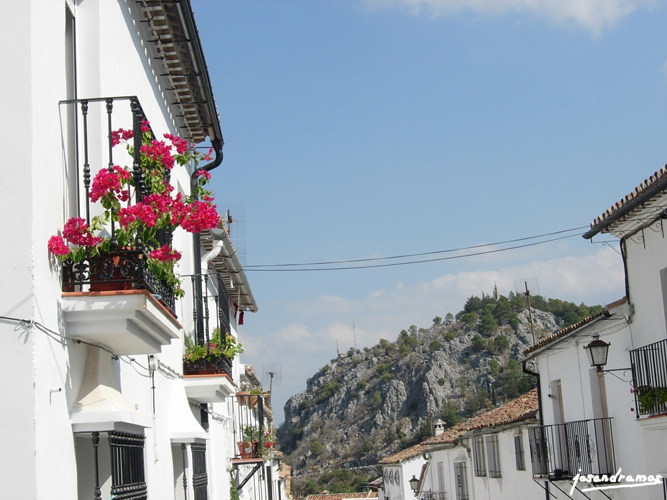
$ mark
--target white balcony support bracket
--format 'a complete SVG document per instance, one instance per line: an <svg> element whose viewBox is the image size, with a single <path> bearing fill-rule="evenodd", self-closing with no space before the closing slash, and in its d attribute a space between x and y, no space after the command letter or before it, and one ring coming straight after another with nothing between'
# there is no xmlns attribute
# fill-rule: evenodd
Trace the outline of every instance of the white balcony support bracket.
<svg viewBox="0 0 667 500"><path fill-rule="evenodd" d="M120 431L143 434L143 429L151 426L151 419L141 413L130 403L123 396L117 387L112 362L111 354L101 348L88 345L83 379L76 402L73 407L70 420L74 433L89 432Z"/></svg>
<svg viewBox="0 0 667 500"><path fill-rule="evenodd" d="M82 340L106 346L117 355L134 355L159 353L162 346L169 345L173 339L178 338L181 325L147 290L131 290L129 291L95 292L76 292L62 293L62 309L68 337Z"/></svg>

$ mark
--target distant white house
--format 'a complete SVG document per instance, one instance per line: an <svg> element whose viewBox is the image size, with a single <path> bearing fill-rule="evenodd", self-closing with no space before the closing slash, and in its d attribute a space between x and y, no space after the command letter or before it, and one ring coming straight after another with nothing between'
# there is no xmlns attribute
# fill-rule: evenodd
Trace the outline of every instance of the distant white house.
<svg viewBox="0 0 667 500"><path fill-rule="evenodd" d="M543 492L541 487L533 481L528 462L528 428L537 423L537 392L534 390L514 400L445 430L443 425L436 424L436 435L417 445L399 452L380 461L383 469L383 487L380 499L393 500L456 500L538 498Z"/></svg>
<svg viewBox="0 0 667 500"><path fill-rule="evenodd" d="M534 390L518 398L444 431L422 443L427 449L428 463L418 485L417 494L421 500L456 500L538 498L542 493L540 487L531 478L528 464L528 427L537 422L537 396Z"/></svg>
<svg viewBox="0 0 667 500"><path fill-rule="evenodd" d="M410 500L414 498L414 493L411 488L410 481L413 477L419 478L422 472L422 469L426 462L424 455L426 448L423 444L418 444L383 459L378 462L382 467L382 487L378 492L381 500Z"/></svg>

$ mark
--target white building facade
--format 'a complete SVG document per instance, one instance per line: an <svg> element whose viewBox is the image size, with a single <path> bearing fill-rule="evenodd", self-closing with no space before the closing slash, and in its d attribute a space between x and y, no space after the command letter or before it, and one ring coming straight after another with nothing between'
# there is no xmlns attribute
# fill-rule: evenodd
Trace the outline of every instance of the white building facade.
<svg viewBox="0 0 667 500"><path fill-rule="evenodd" d="M585 238L591 238L601 233L613 235L619 239L626 272L626 297L608 306L605 311L546 338L524 352L524 366L538 374L543 425L531 430L531 442L533 474L549 490L550 498L633 499L664 500L667 496L667 487L658 480L667 476L667 330L666 326L667 282L667 242L664 238L663 220L667 202L662 192L667 186L667 170L662 169L593 222ZM594 366L589 357L594 340L608 352L605 362ZM576 480L577 475L609 476L610 480L592 484Z"/></svg>
<svg viewBox="0 0 667 500"><path fill-rule="evenodd" d="M92 223L104 210L89 201L96 173L127 164L135 182L128 204L140 204L140 185L148 186L150 181L123 145L112 147L112 132L121 129L134 131L127 143L137 151L141 145L142 121L147 120L156 141L171 133L191 143L211 145L213 153L197 167L213 174L222 160L222 133L190 1L122 0L27 0L6 5L8 23L2 33L3 63L15 75L0 82L7 99L1 139L6 151L0 197L3 233L8 236L2 267L5 286L0 294L0 359L6 371L2 384L6 405L0 417L4 447L0 476L5 497L43 499L107 498L124 499L227 499L237 490L243 499L280 499L277 453L256 449L251 472L242 462L238 444L244 424L272 430L263 410L242 422L245 409L236 396L245 370L235 355L206 372L201 366L184 373L185 337L205 348L217 330L237 341L242 314L258 310L223 221L201 232L179 229L154 236L161 243L168 241L182 256L177 270L185 296L173 297L173 288L144 270L151 249L119 245L114 258L104 254L67 267L48 252L47 243L74 216ZM174 166L168 181L184 199L193 194L194 165ZM117 219L100 233L112 240L121 233Z"/></svg>

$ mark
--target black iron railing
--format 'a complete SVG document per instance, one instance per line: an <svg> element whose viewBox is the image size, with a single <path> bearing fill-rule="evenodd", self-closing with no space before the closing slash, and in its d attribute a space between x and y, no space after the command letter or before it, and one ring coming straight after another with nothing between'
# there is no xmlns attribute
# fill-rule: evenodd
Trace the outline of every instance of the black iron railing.
<svg viewBox="0 0 667 500"><path fill-rule="evenodd" d="M90 198L91 180L95 172L105 168L112 170L115 163L112 131L121 124L113 125L113 115L116 106L132 120L133 142L132 175L134 183L134 202L141 202L148 193L141 164L142 124L146 117L137 96L124 96L60 101L65 105L74 105L80 114L80 124L76 128L76 158L69 160L77 165L74 175L77 184L73 190L77 199L75 216L84 218L89 227L93 216ZM175 297L172 287L158 281L145 267L145 260L150 251L162 245L171 243L171 232L166 230L157 231L156 242L143 242L138 231L134 250L119 249L116 237L116 222L110 220L110 253L97 257L86 258L79 263L69 259L63 263L63 291L80 291L90 284L97 288L103 282L116 285L127 284L127 289L145 289L158 296L175 316ZM103 158L108 162L103 165L91 165L91 161L98 164ZM169 171L165 180L169 181ZM129 109L123 109L129 103Z"/></svg>
<svg viewBox="0 0 667 500"><path fill-rule="evenodd" d="M187 353L184 359L184 375L219 374L225 374L232 378L232 359L222 355L215 355L214 351L218 348L224 352L227 335L231 333L228 316L229 312L227 291L222 280L219 275L212 274L194 275L186 277L191 280L193 295L196 301L201 296L201 306L193 305L194 342L206 349L206 356L193 361ZM216 330L220 331L220 345L215 346L211 343ZM216 312L211 320L211 303L215 303ZM201 309L201 318L197 313ZM201 291L196 290L199 285ZM214 282L218 286L213 286Z"/></svg>
<svg viewBox="0 0 667 500"><path fill-rule="evenodd" d="M630 355L633 378L634 393L636 402L637 416L658 414L667 412L667 339L666 339L630 351Z"/></svg>
<svg viewBox="0 0 667 500"><path fill-rule="evenodd" d="M551 479L571 479L578 473L584 475L590 474L601 475L614 473L614 455L613 438L610 418L595 419L576 421L559 424L532 427L528 428L533 476L544 477Z"/></svg>
<svg viewBox="0 0 667 500"><path fill-rule="evenodd" d="M146 268L146 255L143 250L131 249L114 251L95 257L87 257L78 263L70 259L65 260L62 265L63 292L75 291L84 285L88 286L88 291L94 291L146 289L169 309L175 317L175 297L173 288L156 279L152 272Z"/></svg>
<svg viewBox="0 0 667 500"><path fill-rule="evenodd" d="M421 500L447 500L447 496L445 492L444 492L425 491L427 492L422 492L420 496Z"/></svg>
<svg viewBox="0 0 667 500"><path fill-rule="evenodd" d="M217 275L218 294L216 298L216 302L218 309L218 326L222 332L226 332L231 333L230 318L230 298L225 283L220 274Z"/></svg>
<svg viewBox="0 0 667 500"><path fill-rule="evenodd" d="M206 444L193 443L191 446L193 463L193 478L194 500L207 500L208 483L206 463Z"/></svg>
<svg viewBox="0 0 667 500"><path fill-rule="evenodd" d="M145 480L143 452L145 436L118 432L109 432L108 436L111 455L111 469L112 475L111 498L118 500L147 500L147 488Z"/></svg>

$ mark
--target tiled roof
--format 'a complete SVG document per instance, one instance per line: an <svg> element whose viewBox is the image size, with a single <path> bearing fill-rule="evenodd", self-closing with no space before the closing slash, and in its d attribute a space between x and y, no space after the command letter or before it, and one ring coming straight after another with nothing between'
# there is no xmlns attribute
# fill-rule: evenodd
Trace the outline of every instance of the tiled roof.
<svg viewBox="0 0 667 500"><path fill-rule="evenodd" d="M417 456L427 451L426 447L420 444L419 444L403 450L395 454L385 458L379 461L379 464L396 464Z"/></svg>
<svg viewBox="0 0 667 500"><path fill-rule="evenodd" d="M590 223L591 229L586 237L592 236L596 232L607 232L609 227L614 219L610 220L618 214L624 216L635 211L644 209L644 202L637 206L632 206L633 202L643 196L650 198L663 196L661 192L657 192L650 195L649 190L656 187L661 183L667 181L667 166L665 166L646 179L630 193L613 205L601 215L597 217Z"/></svg>
<svg viewBox="0 0 667 500"><path fill-rule="evenodd" d="M367 492L345 493L339 493L335 494L329 493L308 495L305 500L337 500L360 499L377 498L378 496L377 491L365 491Z"/></svg>
<svg viewBox="0 0 667 500"><path fill-rule="evenodd" d="M432 445L450 443L468 432L479 429L495 427L534 418L537 414L538 406L537 390L534 389L529 392L501 406L477 416L468 421L457 425L447 430L443 433L432 437L422 443L424 445Z"/></svg>
<svg viewBox="0 0 667 500"><path fill-rule="evenodd" d="M522 353L525 356L543 347L589 323L603 315L608 314L607 309L588 317L553 334L544 338L532 346L523 350Z"/></svg>

